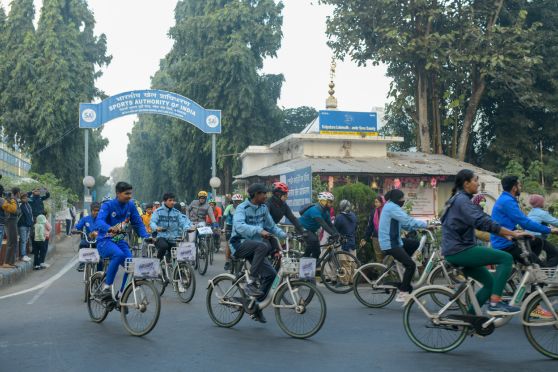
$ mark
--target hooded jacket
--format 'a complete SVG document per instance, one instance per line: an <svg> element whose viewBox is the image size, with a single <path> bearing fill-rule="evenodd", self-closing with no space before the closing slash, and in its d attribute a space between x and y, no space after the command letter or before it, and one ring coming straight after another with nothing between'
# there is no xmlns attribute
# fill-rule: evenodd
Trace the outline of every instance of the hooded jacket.
<svg viewBox="0 0 558 372"><path fill-rule="evenodd" d="M341 247L345 251L354 250L356 246L356 235L357 221L357 217L354 212L350 211L346 212L343 212L337 215L335 221L334 225L338 232L347 239L346 243Z"/></svg>
<svg viewBox="0 0 558 372"><path fill-rule="evenodd" d="M47 220L45 216L41 214L41 215L37 216L37 220L34 227L34 241L45 241L47 237L46 234L46 226Z"/></svg>
<svg viewBox="0 0 558 372"><path fill-rule="evenodd" d="M205 203L201 204L199 200L193 200L188 208L189 218L193 223L205 222L206 216L209 216L212 223L215 224L216 220L214 215L213 210L207 201Z"/></svg>
<svg viewBox="0 0 558 372"><path fill-rule="evenodd" d="M233 218L233 228L230 241L231 245L231 252L234 254L244 240L252 240L261 241L264 239L260 234L264 229L282 240L288 235L276 225L272 218L266 205L256 205L247 200L236 208Z"/></svg>
<svg viewBox="0 0 558 372"><path fill-rule="evenodd" d="M151 215L150 225L151 231L156 231L158 227L166 229L166 231L161 231L157 233L157 238L171 239L175 239L181 236L183 231L187 230L192 224L188 217L183 214L175 208L169 208L164 205L159 208Z"/></svg>
<svg viewBox="0 0 558 372"><path fill-rule="evenodd" d="M427 227L427 223L423 221L417 220L408 215L400 206L391 201L388 201L383 208L379 223L379 242L381 250L388 250L403 247L403 242L401 238L401 229L409 231Z"/></svg>

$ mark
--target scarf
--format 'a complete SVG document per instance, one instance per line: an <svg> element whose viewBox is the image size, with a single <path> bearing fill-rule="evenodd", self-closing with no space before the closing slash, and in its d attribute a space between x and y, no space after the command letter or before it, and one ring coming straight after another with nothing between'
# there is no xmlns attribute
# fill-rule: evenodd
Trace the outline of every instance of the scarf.
<svg viewBox="0 0 558 372"><path fill-rule="evenodd" d="M373 220L374 227L376 232L379 231L379 222L382 210L385 203L385 200L382 196L382 205L378 208L376 208L374 213Z"/></svg>

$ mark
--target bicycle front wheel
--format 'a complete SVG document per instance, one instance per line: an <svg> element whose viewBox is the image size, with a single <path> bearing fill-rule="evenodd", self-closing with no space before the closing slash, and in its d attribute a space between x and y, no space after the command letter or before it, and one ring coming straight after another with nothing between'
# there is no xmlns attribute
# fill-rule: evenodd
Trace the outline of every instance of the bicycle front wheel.
<svg viewBox="0 0 558 372"><path fill-rule="evenodd" d="M288 285L281 286L274 298L274 305L276 318L279 326L285 333L294 338L298 338L302 339L310 337L317 333L322 327L325 321L327 309L325 301L323 296L316 286L306 281L298 280L290 282L292 290L290 290Z"/></svg>
<svg viewBox="0 0 558 372"><path fill-rule="evenodd" d="M558 359L558 319L552 315L552 311L558 315L558 289L550 289L545 292L548 302L542 295L537 295L528 303L522 316L525 323L528 323L523 325L524 331L529 342L536 350L547 357L554 359Z"/></svg>
<svg viewBox="0 0 558 372"><path fill-rule="evenodd" d="M97 323L103 322L106 318L109 312L106 306L106 303L95 296L95 294L101 292L102 285L104 280L104 273L99 272L92 275L89 286L90 285L89 289L86 293L86 299L88 310L91 320Z"/></svg>
<svg viewBox="0 0 558 372"><path fill-rule="evenodd" d="M405 307L403 318L405 331L413 343L422 349L431 352L436 352L440 353L450 351L458 347L465 339L468 333L468 327L459 325L440 324L437 322L449 319L453 315L461 316L467 314L466 310L461 301L456 301L453 305L442 314L438 313L444 306L439 303L447 304L453 295L453 291L446 289L425 287L417 292L414 297L409 300Z"/></svg>
<svg viewBox="0 0 558 372"><path fill-rule="evenodd" d="M354 277L354 293L357 300L365 306L372 308L381 308L386 306L394 300L397 290L393 285L399 281L397 274L392 270L388 270L387 266L377 263L372 263L362 266L357 272Z"/></svg>
<svg viewBox="0 0 558 372"><path fill-rule="evenodd" d="M136 280L135 285L129 284L126 288L121 299L121 303L126 305L121 307L121 315L124 326L129 333L135 336L143 336L152 331L159 319L161 304L159 295L154 285L150 281L144 280Z"/></svg>
<svg viewBox="0 0 558 372"><path fill-rule="evenodd" d="M244 314L244 309L241 300L244 296L241 290L238 286L234 285L234 281L231 277L223 275L213 279L213 284L208 287L206 298L206 305L209 316L214 323L219 326L229 328L237 324L242 318Z"/></svg>
<svg viewBox="0 0 558 372"><path fill-rule="evenodd" d="M179 262L175 267L173 271L173 280L174 288L181 302L187 303L191 301L194 296L196 288L196 284L195 275L193 268L188 264L183 262Z"/></svg>
<svg viewBox="0 0 558 372"><path fill-rule="evenodd" d="M88 295L90 291L90 280L93 273L92 264L87 263L86 265L85 263L84 274L84 279L85 277L84 284L84 302L87 302Z"/></svg>
<svg viewBox="0 0 558 372"><path fill-rule="evenodd" d="M331 256L326 260L322 262L320 276L325 286L334 293L349 293L353 288L353 277L360 264L357 258L348 252L338 251L334 253L335 257Z"/></svg>
<svg viewBox="0 0 558 372"><path fill-rule="evenodd" d="M204 275L206 272L208 267L209 255L209 248L207 244L207 240L203 238L200 242L197 258L198 262L198 266L197 269L200 274L200 275Z"/></svg>

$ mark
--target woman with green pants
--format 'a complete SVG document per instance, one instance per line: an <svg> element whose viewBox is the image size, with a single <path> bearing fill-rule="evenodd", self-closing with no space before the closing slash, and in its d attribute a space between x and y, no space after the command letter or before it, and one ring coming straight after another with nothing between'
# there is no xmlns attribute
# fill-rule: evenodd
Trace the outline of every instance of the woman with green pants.
<svg viewBox="0 0 558 372"><path fill-rule="evenodd" d="M476 294L477 300L481 306L489 299L488 314L492 316L511 315L520 312L520 309L501 301L501 296L512 269L513 257L508 253L503 251L490 249L476 244L475 237L475 229L492 233L510 239L528 236L528 234L508 230L495 222L477 206L472 203L471 199L478 191L479 185L478 178L472 170L464 169L457 174L452 196L446 204L446 209L442 217L442 253L447 261L454 265L463 267L464 274L480 282L483 286ZM497 265L496 273L492 275L486 267L488 265Z"/></svg>

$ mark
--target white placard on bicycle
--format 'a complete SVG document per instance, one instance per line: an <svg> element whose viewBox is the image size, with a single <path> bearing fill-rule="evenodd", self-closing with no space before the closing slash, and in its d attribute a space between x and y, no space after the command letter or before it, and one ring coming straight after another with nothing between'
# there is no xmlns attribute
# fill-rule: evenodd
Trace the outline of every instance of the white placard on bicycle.
<svg viewBox="0 0 558 372"><path fill-rule="evenodd" d="M213 233L213 229L212 231L211 227L205 226L203 227L198 227L197 230L200 235L212 235Z"/></svg>
<svg viewBox="0 0 558 372"><path fill-rule="evenodd" d="M93 248L81 248L79 251L79 262L84 263L97 263L100 261L100 257L98 252L97 249Z"/></svg>
<svg viewBox="0 0 558 372"><path fill-rule="evenodd" d="M186 262L191 261L189 262L195 261L196 257L196 247L194 242L182 242L178 245L176 253L176 258L178 262Z"/></svg>
<svg viewBox="0 0 558 372"><path fill-rule="evenodd" d="M315 278L316 268L316 260L315 258L305 257L300 258L299 274L299 278L304 279L311 279Z"/></svg>
<svg viewBox="0 0 558 372"><path fill-rule="evenodd" d="M159 278L161 274L161 268L159 259L153 258L133 258L134 270L134 276L141 278Z"/></svg>

